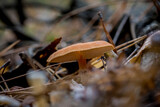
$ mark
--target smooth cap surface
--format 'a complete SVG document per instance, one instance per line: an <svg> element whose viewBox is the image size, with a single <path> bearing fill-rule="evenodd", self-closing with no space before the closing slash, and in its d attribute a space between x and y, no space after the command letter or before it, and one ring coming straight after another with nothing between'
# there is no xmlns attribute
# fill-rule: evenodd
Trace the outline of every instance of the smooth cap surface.
<svg viewBox="0 0 160 107"><path fill-rule="evenodd" d="M111 44L105 41L93 41L95 42L80 43L74 44L67 47L59 50L54 53L48 58L47 62L62 62L73 61L77 60L81 58L85 59L89 59L99 56L103 55L106 52L114 49L114 46Z"/></svg>

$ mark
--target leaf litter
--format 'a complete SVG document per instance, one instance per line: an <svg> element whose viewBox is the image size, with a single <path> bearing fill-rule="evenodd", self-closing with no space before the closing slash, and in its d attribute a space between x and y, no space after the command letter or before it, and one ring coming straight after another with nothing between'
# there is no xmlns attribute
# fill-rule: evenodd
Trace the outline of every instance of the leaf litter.
<svg viewBox="0 0 160 107"><path fill-rule="evenodd" d="M55 21L58 21L48 28L49 33L53 33L50 29L59 24L63 35L60 38L54 39L49 45L37 43L38 45L31 44L26 47L23 40L14 42L10 45L5 44L4 48L0 53L1 58L4 62L1 66L0 97L0 105L8 107L12 106L15 107L30 107L34 106L41 107L72 107L97 107L101 106L106 107L156 107L160 105L159 95L160 89L159 73L160 61L160 35L158 18L159 14L154 18L150 18L151 12L159 13L159 1L152 1L141 1L142 6L147 5L151 6L155 9L150 8L146 8L145 12L140 13L138 18L140 19L128 18L135 15L134 10L137 2L127 1L119 1L116 3L121 3L116 11L111 11L109 6L107 11L105 5L110 6L117 2L109 2L107 1L103 3L89 5L85 5L74 10L67 11L69 12ZM48 63L47 60L49 56L60 49L71 45L78 42L94 41L98 38L100 40L107 40L114 46L114 52L104 52L104 55L86 60L87 68L78 70L78 63L75 61L56 63ZM61 24L65 21L69 21L67 23L78 26L82 31L76 36L68 36L66 28ZM98 12L100 8L94 8L102 6L104 8L103 12L99 14L101 19L98 19L98 15L94 9ZM86 13L91 11L94 16L85 18ZM144 33L146 24L147 23L152 24L145 33ZM112 15L106 20L106 12L112 12ZM129 16L125 20L125 10ZM112 38L117 38L116 42L112 40ZM134 28L129 28L128 26L136 27ZM154 22L157 21L153 26L152 22ZM74 29L72 25L70 30ZM106 34L105 39L104 38L103 34ZM137 8L141 9L137 4ZM107 29L110 25L111 29ZM136 26L133 26L133 21ZM144 23L143 18L146 19ZM91 19L87 22L86 20ZM83 14L76 15L80 13ZM111 4L107 5L107 3Z"/></svg>

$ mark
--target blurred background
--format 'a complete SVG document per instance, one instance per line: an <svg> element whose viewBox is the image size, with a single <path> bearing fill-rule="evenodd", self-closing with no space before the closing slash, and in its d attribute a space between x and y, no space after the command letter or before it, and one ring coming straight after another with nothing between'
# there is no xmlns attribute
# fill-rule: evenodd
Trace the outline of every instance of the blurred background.
<svg viewBox="0 0 160 107"><path fill-rule="evenodd" d="M25 107L34 102L33 98L27 98L29 93L34 96L30 89L25 93L21 93L17 96L14 92L9 94L5 93L6 89L10 92L10 90L21 89L29 86L26 77L30 72L28 73L29 70L34 71L44 70L47 75L48 82L56 81L51 89L47 87L51 92L56 90L59 94L53 94L53 100L50 102L54 104L58 103L62 107L67 104L73 104L73 102L79 106L85 105L84 107L96 106L98 107L104 105L112 107L129 107L127 106L135 107L145 105L144 107L159 107L160 103L159 76L160 54L159 47L160 41L159 37L160 21L160 0L0 0L0 71L0 87L4 92L0 92L5 94L22 102L28 102ZM118 55L119 56L111 60L106 57L100 57L94 61L100 65L88 67L90 72L75 73L78 69L78 62L56 63L46 63L49 56L59 49L75 43L102 40L108 41L102 25L103 24L111 36L116 47ZM125 66L125 63L134 57L133 56L138 54L136 65L134 66L129 65ZM144 35L149 38L150 42L144 42L144 39L134 39ZM117 47L121 44L129 41L133 40L140 42L132 44L131 42L118 48ZM42 90L41 98L47 100L43 95L44 91ZM59 101L54 101L55 95L58 97ZM146 67L145 73L140 67ZM153 33L158 31L157 35L153 37ZM82 85L79 83L79 79L83 80ZM48 100L51 95L46 93ZM149 67L153 67L155 69L149 69ZM34 78L38 77L36 73ZM77 79L78 82L72 81ZM35 84L39 83L39 80L35 83ZM51 90L54 86L55 90ZM38 93L35 97L39 97ZM100 16L97 15L101 12ZM0 97L3 101L4 101L2 97Z"/></svg>
<svg viewBox="0 0 160 107"><path fill-rule="evenodd" d="M112 37L114 37L118 26L123 19L121 19L127 15L131 18L131 22L137 23L143 19L146 14L144 12L151 11L151 8L153 8L153 4L152 0L140 0L142 1L134 0L0 0L0 37L1 41L0 45L2 45L6 42L12 41L16 39L25 40L30 40L44 42L49 42L53 40L58 37L62 37L65 42L89 41L97 39L105 39L105 35L103 34L103 30L101 26L99 26L99 22L97 14L100 10L102 12L103 16L106 26ZM136 29L136 33L139 33L140 28ZM153 14L157 11L155 9L153 13ZM74 37L74 40L70 38ZM129 19L124 19L127 20Z"/></svg>

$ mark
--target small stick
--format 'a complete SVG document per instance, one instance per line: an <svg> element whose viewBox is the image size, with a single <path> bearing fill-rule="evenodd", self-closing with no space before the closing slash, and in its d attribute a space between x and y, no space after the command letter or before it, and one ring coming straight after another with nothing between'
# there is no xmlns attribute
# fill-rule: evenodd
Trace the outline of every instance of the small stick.
<svg viewBox="0 0 160 107"><path fill-rule="evenodd" d="M111 44L115 47L115 45L110 35L105 26L103 19L102 13L100 11L98 14L100 18L100 20L102 24L103 28L107 38ZM116 54L117 52L117 50L115 49Z"/></svg>
<svg viewBox="0 0 160 107"><path fill-rule="evenodd" d="M55 65L63 64L71 62L72 62L74 61L69 61L67 62L59 63L45 67L42 69L38 69L33 71L44 70L51 70L48 72L50 72L54 73L52 69L49 67L57 66ZM33 72L29 72L29 73L24 74L11 78L8 79L3 81L0 81L0 84L4 82L10 81L18 78L23 77Z"/></svg>
<svg viewBox="0 0 160 107"><path fill-rule="evenodd" d="M6 86L7 91L11 91L10 90L6 82L4 82L5 88ZM0 78L1 76L2 81L6 81L5 80L1 74Z"/></svg>
<svg viewBox="0 0 160 107"><path fill-rule="evenodd" d="M6 91L0 92L0 94L11 94L15 92L19 92L22 91L20 92L28 91L34 88L32 86L30 87L19 89L12 90L10 91ZM44 84L44 86L49 86L53 84L54 83L48 83Z"/></svg>
<svg viewBox="0 0 160 107"><path fill-rule="evenodd" d="M117 51L119 48L123 48L122 47L131 43L142 39L142 40L146 38L147 36L148 35L144 35L144 36L131 40L120 45L116 46Z"/></svg>
<svg viewBox="0 0 160 107"><path fill-rule="evenodd" d="M43 69L44 67L42 67L44 66L40 64L37 60L33 59L35 65L37 65L42 71ZM49 75L48 74L48 77L50 81L52 81L52 77L51 79L50 77L49 74L50 75L53 76L53 79L56 80L56 79L51 72L47 69L44 69Z"/></svg>
<svg viewBox="0 0 160 107"><path fill-rule="evenodd" d="M128 62L128 61L138 50L139 49L141 48L139 46L137 47L136 48L126 59L124 63Z"/></svg>
<svg viewBox="0 0 160 107"><path fill-rule="evenodd" d="M99 16L103 27L107 38L112 45L115 46L115 44L114 44L112 39L110 35L105 26L103 19L102 13L100 11L98 14Z"/></svg>
<svg viewBox="0 0 160 107"><path fill-rule="evenodd" d="M4 82L10 81L24 76L28 75L29 73L25 73L27 74L24 74L11 78L4 80L0 81L0 84ZM31 73L33 72L29 72Z"/></svg>
<svg viewBox="0 0 160 107"><path fill-rule="evenodd" d="M0 92L0 94L11 94L17 92L22 92L33 89L33 87L28 87L26 88L18 89L7 91Z"/></svg>
<svg viewBox="0 0 160 107"><path fill-rule="evenodd" d="M0 56L2 56L8 51L20 42L20 40L18 40L16 41L3 50L0 52Z"/></svg>
<svg viewBox="0 0 160 107"><path fill-rule="evenodd" d="M8 60L0 69L1 70L3 68L2 74L0 76L2 80L2 81L6 81L5 80L2 75L6 68L10 63L10 60ZM4 82L4 84L7 90L10 91L10 90L6 82Z"/></svg>
<svg viewBox="0 0 160 107"><path fill-rule="evenodd" d="M20 53L19 55L24 63L28 63L35 71L37 69L32 60L28 55L24 53Z"/></svg>
<svg viewBox="0 0 160 107"><path fill-rule="evenodd" d="M113 40L116 45L118 40L118 39L120 36L120 34L122 31L127 22L128 18L130 17L129 14L126 14L122 20L120 24L121 25L119 25Z"/></svg>
<svg viewBox="0 0 160 107"><path fill-rule="evenodd" d="M135 26L135 22L131 21L131 16L130 18L130 27L132 39L136 39ZM135 47L138 48L139 47L138 44L135 44Z"/></svg>
<svg viewBox="0 0 160 107"><path fill-rule="evenodd" d="M6 86L7 91L11 91L10 90L6 82L4 82L5 88ZM5 80L1 74L0 76L2 80L2 81L6 81ZM7 66L4 65L4 70L3 68L2 74L5 70L5 69ZM10 97L12 97L11 94ZM7 64L6 62L5 64Z"/></svg>
<svg viewBox="0 0 160 107"><path fill-rule="evenodd" d="M55 72L54 76L55 75L59 78L57 79L61 79L61 78L57 73L58 69L60 68L61 64L60 64L56 67Z"/></svg>
<svg viewBox="0 0 160 107"><path fill-rule="evenodd" d="M53 76L53 80L56 81L57 79L54 74L55 74L55 71L50 68L46 68L45 70L52 76Z"/></svg>
<svg viewBox="0 0 160 107"><path fill-rule="evenodd" d="M133 43L129 45L127 45L127 46L120 49L117 51L119 52L128 48L134 45L144 39L143 37L142 39L140 39Z"/></svg>
<svg viewBox="0 0 160 107"><path fill-rule="evenodd" d="M33 92L25 92L21 91L23 92L18 92L8 93L6 93L11 95L18 94L22 94L33 95Z"/></svg>
<svg viewBox="0 0 160 107"><path fill-rule="evenodd" d="M59 80L61 78L55 71L50 68L45 69L52 74L54 76L56 76L56 77L54 77L55 82L57 79L55 78L57 77Z"/></svg>
<svg viewBox="0 0 160 107"><path fill-rule="evenodd" d="M0 89L3 91L5 91L3 87L0 85Z"/></svg>

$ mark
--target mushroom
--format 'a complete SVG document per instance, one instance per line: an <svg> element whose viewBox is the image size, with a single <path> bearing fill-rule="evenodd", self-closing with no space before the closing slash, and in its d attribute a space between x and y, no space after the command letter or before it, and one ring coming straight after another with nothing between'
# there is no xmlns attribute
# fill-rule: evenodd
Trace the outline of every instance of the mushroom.
<svg viewBox="0 0 160 107"><path fill-rule="evenodd" d="M79 65L79 69L85 69L87 68L86 63L86 59L90 59L95 57L103 55L104 53L108 51L112 51L114 48L115 47L111 44L105 41L93 41L95 42L80 43L74 44L59 50L52 54L47 60L47 62L62 62L73 61L77 60Z"/></svg>

